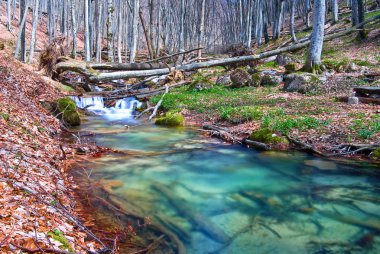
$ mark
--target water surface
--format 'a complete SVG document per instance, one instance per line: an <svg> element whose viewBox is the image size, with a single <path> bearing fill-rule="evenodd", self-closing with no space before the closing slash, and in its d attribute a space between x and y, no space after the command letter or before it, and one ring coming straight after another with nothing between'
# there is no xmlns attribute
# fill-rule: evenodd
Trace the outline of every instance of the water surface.
<svg viewBox="0 0 380 254"><path fill-rule="evenodd" d="M108 122L101 118L91 118L80 128L97 133L96 141L99 145L130 152L128 156L124 155L109 155L96 159L86 165L93 179L120 180L125 184L121 187L112 189L112 194L128 202L129 207L143 216L149 216L153 222L157 221L176 234L185 245L188 253L380 253L380 179L377 168L368 164L339 164L298 153L257 152L237 145L227 145L215 140L201 136L199 131L192 129L170 129L147 125L142 125L138 122Z"/></svg>

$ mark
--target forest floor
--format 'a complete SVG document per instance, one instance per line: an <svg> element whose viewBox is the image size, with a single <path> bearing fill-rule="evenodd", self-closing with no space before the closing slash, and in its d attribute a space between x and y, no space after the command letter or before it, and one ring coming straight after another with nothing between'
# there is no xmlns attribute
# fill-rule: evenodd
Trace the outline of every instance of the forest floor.
<svg viewBox="0 0 380 254"><path fill-rule="evenodd" d="M334 69L329 69L322 75L325 80L319 87L317 92L305 94L287 92L283 90L284 83L273 87L258 87L230 88L216 83L217 79L222 76L227 76L233 71L222 68L215 68L200 70L189 77L194 80L206 78L214 84L212 89L197 91L184 87L173 89L164 99L162 107L165 111L180 111L186 118L187 125L196 125L213 124L224 127L228 127L232 134L241 137L248 137L252 132L261 128L269 128L274 131L296 137L302 142L313 146L317 149L326 153L331 153L332 148L345 144L380 144L380 105L364 104L351 105L337 100L338 96L352 96L354 86L380 86L379 76L374 80L370 80L362 73L378 73L380 69L380 30L377 26L368 34L368 38L361 42L357 41L355 35L350 35L325 43L322 57L325 65L334 65ZM285 73L284 67L279 65L274 61L262 62L255 67L250 68L260 71L276 71L280 73ZM288 55L297 63L297 67L301 68L307 53L306 48ZM279 47L289 40L289 36L255 50L261 52ZM306 36L311 32L303 32L297 34L299 38ZM150 101L157 102L162 96L156 96ZM354 65L356 70L349 70Z"/></svg>
<svg viewBox="0 0 380 254"><path fill-rule="evenodd" d="M99 249L99 244L89 239L85 231L78 226L80 221L79 216L83 210L79 202L72 198L76 187L72 179L66 171L67 165L73 157L74 150L60 141L61 126L58 120L49 112L40 106L42 101L52 101L64 95L66 88L58 83L44 77L36 72L29 66L14 60L10 49L13 45L5 44L5 49L0 51L0 191L0 253L12 253L31 252L36 253L51 252L52 248L60 250L61 248L73 252L84 253L90 250Z"/></svg>

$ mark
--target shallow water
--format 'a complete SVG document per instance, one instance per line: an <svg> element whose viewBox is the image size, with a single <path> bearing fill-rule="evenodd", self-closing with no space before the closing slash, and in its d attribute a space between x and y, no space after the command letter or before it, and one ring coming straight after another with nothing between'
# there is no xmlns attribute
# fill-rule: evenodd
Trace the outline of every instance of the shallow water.
<svg viewBox="0 0 380 254"><path fill-rule="evenodd" d="M380 231L380 178L374 166L363 164L339 164L298 153L256 152L237 145L226 145L212 139L201 137L198 131L191 129L170 129L147 125L141 125L137 122L112 123L100 118L91 118L80 128L97 133L96 140L98 144L120 150L131 151L130 156L110 155L96 159L86 166L93 179L121 180L125 185L113 189L113 194L129 201L135 211L163 224L169 221L172 229L176 229L178 237L186 244L187 253L380 253L380 241L378 235Z"/></svg>

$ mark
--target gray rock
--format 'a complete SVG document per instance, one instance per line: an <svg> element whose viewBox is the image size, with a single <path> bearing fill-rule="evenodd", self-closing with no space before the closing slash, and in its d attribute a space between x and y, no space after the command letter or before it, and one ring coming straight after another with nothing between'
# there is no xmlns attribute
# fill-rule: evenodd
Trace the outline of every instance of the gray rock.
<svg viewBox="0 0 380 254"><path fill-rule="evenodd" d="M278 65L283 66L288 64L292 62L294 62L294 58L293 60L289 55L285 54L279 54L281 55L277 55L276 60L275 60Z"/></svg>
<svg viewBox="0 0 380 254"><path fill-rule="evenodd" d="M251 79L251 75L246 71L242 69L236 69L231 73L230 78L232 83L231 87L236 88L244 87L247 86L251 86L252 81Z"/></svg>
<svg viewBox="0 0 380 254"><path fill-rule="evenodd" d="M298 92L303 94L310 93L314 93L318 91L318 89L322 82L321 81L316 75L309 73L296 73L292 74L284 75L284 90L288 92Z"/></svg>
<svg viewBox="0 0 380 254"><path fill-rule="evenodd" d="M228 75L224 75L226 76L222 76L218 77L218 79L216 81L217 84L219 84L227 86L231 85L232 82L230 76Z"/></svg>
<svg viewBox="0 0 380 254"><path fill-rule="evenodd" d="M261 80L261 86L277 86L282 82L282 78L281 76L267 75L269 74L265 75L264 75Z"/></svg>
<svg viewBox="0 0 380 254"><path fill-rule="evenodd" d="M188 90L192 90L199 91L211 89L213 88L213 85L211 83L207 82L195 82L191 84L190 85Z"/></svg>
<svg viewBox="0 0 380 254"><path fill-rule="evenodd" d="M359 98L357 97L349 97L348 100L348 104L355 105L359 104Z"/></svg>

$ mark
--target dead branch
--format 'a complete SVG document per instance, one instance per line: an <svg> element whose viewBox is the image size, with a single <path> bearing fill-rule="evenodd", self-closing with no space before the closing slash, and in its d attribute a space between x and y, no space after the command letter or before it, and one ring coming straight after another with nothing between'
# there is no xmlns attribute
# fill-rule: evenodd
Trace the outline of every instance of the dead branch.
<svg viewBox="0 0 380 254"><path fill-rule="evenodd" d="M149 120L152 120L156 115L158 110L162 103L164 98L169 91L169 86L165 85L165 91L160 100L154 108L153 111L152 115L149 118Z"/></svg>
<svg viewBox="0 0 380 254"><path fill-rule="evenodd" d="M309 153L317 155L323 157L327 157L329 156L317 150L310 145L307 144L293 138L288 135L286 135L286 137L289 141L290 142L295 145L301 150Z"/></svg>
<svg viewBox="0 0 380 254"><path fill-rule="evenodd" d="M204 48L202 47L198 47L200 48L197 48L181 52L180 52L173 54L162 57L148 61L144 62L144 64L146 64L159 61L173 57L179 55L190 53L194 51L196 51Z"/></svg>

